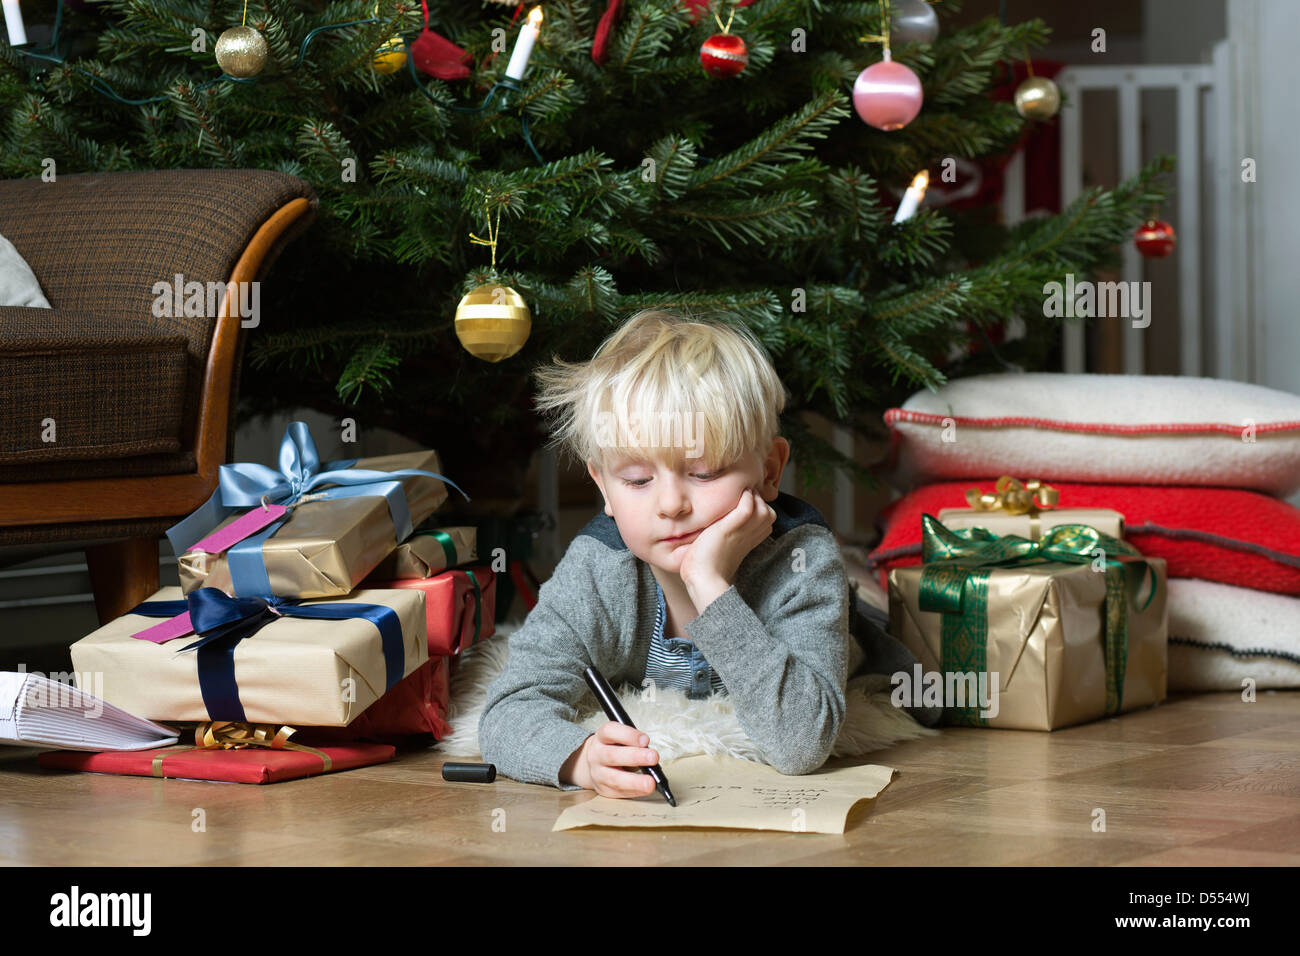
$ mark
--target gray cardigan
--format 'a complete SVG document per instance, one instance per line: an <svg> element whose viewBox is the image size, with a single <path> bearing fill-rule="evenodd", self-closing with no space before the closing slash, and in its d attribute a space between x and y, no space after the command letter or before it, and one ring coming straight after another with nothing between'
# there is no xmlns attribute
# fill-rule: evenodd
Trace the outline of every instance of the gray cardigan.
<svg viewBox="0 0 1300 956"><path fill-rule="evenodd" d="M769 764L784 774L807 774L825 763L843 719L850 639L848 581L835 538L817 509L783 491L771 505L778 514L770 535L740 563L734 583L684 628L725 684L741 726ZM649 647L657 618L657 583L649 566L627 549L613 519L601 512L580 531L538 594L538 601L519 630L509 637L509 663L489 688L478 730L483 759L516 780L574 790L557 779L561 766L591 733L575 722L580 712L599 708L582 675L586 666L595 664L616 690L623 684L642 686Z"/></svg>

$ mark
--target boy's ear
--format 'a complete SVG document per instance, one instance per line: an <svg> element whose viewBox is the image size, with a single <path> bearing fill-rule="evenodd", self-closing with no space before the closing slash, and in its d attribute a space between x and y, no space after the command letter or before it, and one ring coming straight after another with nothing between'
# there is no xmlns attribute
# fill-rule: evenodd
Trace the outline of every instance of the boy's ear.
<svg viewBox="0 0 1300 956"><path fill-rule="evenodd" d="M760 495L764 500L769 502L774 501L778 494L781 477L790 455L790 447L788 442L785 438L778 436L774 441L766 459L763 464L763 475L760 487Z"/></svg>

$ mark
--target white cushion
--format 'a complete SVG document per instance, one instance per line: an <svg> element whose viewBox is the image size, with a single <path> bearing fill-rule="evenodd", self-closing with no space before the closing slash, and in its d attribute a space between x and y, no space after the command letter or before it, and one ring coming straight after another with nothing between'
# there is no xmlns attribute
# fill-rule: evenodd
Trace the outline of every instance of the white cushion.
<svg viewBox="0 0 1300 956"><path fill-rule="evenodd" d="M955 379L934 392L924 389L884 415L891 430L890 458L885 468L890 481L903 491L940 479L1013 477L1086 482L1199 485L1250 489L1285 497L1300 489L1300 396L1251 384L1195 377L1034 373L1010 373Z"/></svg>
<svg viewBox="0 0 1300 956"><path fill-rule="evenodd" d="M1171 579L1168 583L1168 687L1169 691L1243 690L1243 679L1250 678L1257 689L1300 687L1300 598L1195 579Z"/></svg>
<svg viewBox="0 0 1300 956"><path fill-rule="evenodd" d="M0 235L0 306L10 306L51 308L41 289L38 281L29 266L10 241Z"/></svg>

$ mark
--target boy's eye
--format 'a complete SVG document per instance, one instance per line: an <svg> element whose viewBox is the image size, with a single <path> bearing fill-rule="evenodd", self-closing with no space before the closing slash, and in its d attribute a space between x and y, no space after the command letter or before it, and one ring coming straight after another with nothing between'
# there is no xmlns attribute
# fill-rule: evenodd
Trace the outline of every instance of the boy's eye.
<svg viewBox="0 0 1300 956"><path fill-rule="evenodd" d="M703 480L710 480L718 476L722 472L718 471L710 473L695 473L690 476ZM637 480L630 480L624 479L624 484L634 487L641 487L652 479L645 478Z"/></svg>

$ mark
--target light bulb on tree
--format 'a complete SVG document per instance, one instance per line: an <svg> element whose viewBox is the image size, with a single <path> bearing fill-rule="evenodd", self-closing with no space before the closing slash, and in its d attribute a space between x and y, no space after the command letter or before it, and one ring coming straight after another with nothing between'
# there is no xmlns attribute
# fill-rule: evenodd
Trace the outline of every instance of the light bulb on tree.
<svg viewBox="0 0 1300 956"><path fill-rule="evenodd" d="M524 74L527 69L533 47L539 35L543 17L542 7L536 6L530 13L520 32L505 73L506 78L518 82L522 81Z"/></svg>
<svg viewBox="0 0 1300 956"><path fill-rule="evenodd" d="M914 215L924 197L929 180L928 171L923 170L915 176L907 190L906 190L893 220L894 224L905 221Z"/></svg>
<svg viewBox="0 0 1300 956"><path fill-rule="evenodd" d="M18 0L3 0L3 12L8 34L9 45L13 47L24 45L28 42Z"/></svg>

